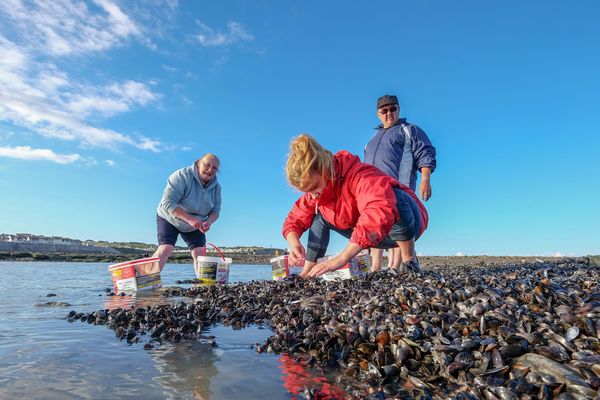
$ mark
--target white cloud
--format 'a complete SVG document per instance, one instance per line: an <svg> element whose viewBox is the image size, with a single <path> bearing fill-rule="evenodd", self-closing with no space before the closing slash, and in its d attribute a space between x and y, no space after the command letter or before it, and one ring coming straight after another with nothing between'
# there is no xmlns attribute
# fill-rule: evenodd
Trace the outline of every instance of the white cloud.
<svg viewBox="0 0 600 400"><path fill-rule="evenodd" d="M254 40L254 36L247 32L240 23L234 21L227 23L228 32L224 33L214 31L213 29L199 21L197 21L200 31L196 36L196 38L201 45L205 47L214 47L227 46L237 42L249 42Z"/></svg>
<svg viewBox="0 0 600 400"><path fill-rule="evenodd" d="M115 166L115 162L112 160L105 160L105 164L110 167L111 167Z"/></svg>
<svg viewBox="0 0 600 400"><path fill-rule="evenodd" d="M0 54L7 54L9 57L0 57L0 120L6 120L44 136L61 140L78 141L86 147L103 147L113 149L125 143L143 149L149 149L145 142L139 143L131 137L113 130L95 127L87 119L90 115L107 117L130 111L136 107L145 106L157 100L161 96L151 91L149 87L140 82L128 81L121 83L111 83L103 87L97 87L72 81L67 74L50 63L37 62L34 55L27 54L16 44L6 39L0 33Z"/></svg>
<svg viewBox="0 0 600 400"><path fill-rule="evenodd" d="M132 81L128 81L123 83L114 83L104 88L84 89L73 95L69 102L65 105L68 110L80 116L88 117L91 114L109 116L129 111L138 106L144 106L158 99L159 95L155 94L145 85L141 83Z"/></svg>
<svg viewBox="0 0 600 400"><path fill-rule="evenodd" d="M161 142L146 138L142 138L140 143L136 144L137 147L141 149L148 150L152 151L156 153L161 151Z"/></svg>
<svg viewBox="0 0 600 400"><path fill-rule="evenodd" d="M119 6L110 1L104 0L96 0L89 6L83 2L75 2L68 0L35 0L25 3L18 1L0 1L0 13L5 15L24 40L27 48L57 56L94 51L101 51L123 44L127 39L140 36L141 31L137 24L124 13Z"/></svg>
<svg viewBox="0 0 600 400"><path fill-rule="evenodd" d="M183 102L186 109L190 109L194 104L194 103L191 99L186 96L182 96L181 98Z"/></svg>
<svg viewBox="0 0 600 400"><path fill-rule="evenodd" d="M78 142L85 147L102 147L114 149L124 144L156 152L161 143L147 139L139 141L125 134L96 126L100 117L109 117L152 104L160 98L147 84L131 80L116 82L109 80L99 84L75 79L57 65L75 56L78 60L87 53L96 53L127 44L132 38L148 45L149 38L144 37L144 29L152 30L135 21L128 15L134 15L151 24L158 24L158 12L133 12L129 14L121 7L128 6L138 11L145 5L130 2L119 5L109 0L93 0L89 2L74 2L66 0L43 1L35 0L24 2L17 0L0 1L0 119L49 138ZM168 15L178 5L170 0L164 10ZM155 10L163 10L162 4L154 2Z"/></svg>
<svg viewBox="0 0 600 400"><path fill-rule="evenodd" d="M188 146L182 146L180 149L180 150L185 151L191 151L192 149L192 147Z"/></svg>
<svg viewBox="0 0 600 400"><path fill-rule="evenodd" d="M458 253L454 254L454 256L461 257L465 256L465 254L461 252L456 252Z"/></svg>
<svg viewBox="0 0 600 400"><path fill-rule="evenodd" d="M140 32L135 23L125 14L121 10L117 5L109 1L105 0L95 0L95 2L101 6L108 14L108 20L110 21L112 29L117 35L122 37L126 37L130 35L139 35Z"/></svg>
<svg viewBox="0 0 600 400"><path fill-rule="evenodd" d="M15 147L0 147L0 157L5 157L28 160L39 160L50 161L61 164L70 164L79 161L83 161L83 158L78 154L58 154L49 149L34 149L28 146L17 146Z"/></svg>

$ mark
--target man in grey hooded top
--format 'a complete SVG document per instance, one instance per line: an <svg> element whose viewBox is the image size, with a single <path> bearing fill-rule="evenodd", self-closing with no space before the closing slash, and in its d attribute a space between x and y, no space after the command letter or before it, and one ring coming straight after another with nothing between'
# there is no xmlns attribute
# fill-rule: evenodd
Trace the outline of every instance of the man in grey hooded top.
<svg viewBox="0 0 600 400"><path fill-rule="evenodd" d="M206 233L219 216L221 207L221 188L216 175L219 169L220 161L215 155L209 153L199 159L191 166L178 170L170 175L161 200L157 209L157 236L159 245L153 257L160 257L160 267L161 271L174 250L179 234L185 240L191 252L193 258L195 271L197 271L197 257L205 254Z"/></svg>

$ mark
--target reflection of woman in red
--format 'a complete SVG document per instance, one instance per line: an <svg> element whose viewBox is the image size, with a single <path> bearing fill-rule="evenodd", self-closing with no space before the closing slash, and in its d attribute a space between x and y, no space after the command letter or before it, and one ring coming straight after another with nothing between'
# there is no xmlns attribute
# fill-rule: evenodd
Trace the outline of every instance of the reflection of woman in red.
<svg viewBox="0 0 600 400"><path fill-rule="evenodd" d="M325 377L318 377L311 374L302 363L296 361L287 354L282 354L279 359L283 375L284 386L288 392L294 395L301 395L305 388L318 388L318 392L314 394L314 400L324 400L343 399L345 394L343 390L329 383Z"/></svg>

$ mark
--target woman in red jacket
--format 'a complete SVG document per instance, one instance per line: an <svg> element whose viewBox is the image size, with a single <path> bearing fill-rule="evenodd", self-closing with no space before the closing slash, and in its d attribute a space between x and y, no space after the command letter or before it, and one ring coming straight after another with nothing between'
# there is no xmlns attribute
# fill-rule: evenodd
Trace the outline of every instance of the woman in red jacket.
<svg viewBox="0 0 600 400"><path fill-rule="evenodd" d="M419 268L414 249L415 241L427 227L428 219L427 211L411 189L372 166L361 162L359 157L344 151L333 154L324 148L311 136L304 134L292 139L286 170L288 181L294 187L305 193L295 203L284 222L283 235L288 242L290 263L295 263L304 258L305 262L302 277L313 277L340 268L363 249L373 247L384 248L401 247L403 256L401 264L392 267L417 272ZM330 229L336 231L349 239L348 244L340 254L322 263L316 263L317 259L324 256L329 242ZM310 229L306 252L300 241L301 234Z"/></svg>

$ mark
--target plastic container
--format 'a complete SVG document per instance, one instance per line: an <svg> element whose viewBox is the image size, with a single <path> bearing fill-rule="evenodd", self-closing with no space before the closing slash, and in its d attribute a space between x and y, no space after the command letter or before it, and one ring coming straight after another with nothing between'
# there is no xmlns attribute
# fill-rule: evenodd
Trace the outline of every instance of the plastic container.
<svg viewBox="0 0 600 400"><path fill-rule="evenodd" d="M152 257L110 265L107 269L111 275L115 293L126 292L131 292L143 290L153 290L161 286L161 282L159 262L160 258Z"/></svg>
<svg viewBox="0 0 600 400"><path fill-rule="evenodd" d="M272 266L272 280L282 280L287 277L291 275L298 275L303 271L303 266L299 265L289 265L288 255L284 255L269 259Z"/></svg>
<svg viewBox="0 0 600 400"><path fill-rule="evenodd" d="M198 268L196 272L197 277L203 284L227 284L229 277L229 268L232 262L232 258L225 258L219 249L211 243L207 243L215 248L221 257L198 256L197 259Z"/></svg>
<svg viewBox="0 0 600 400"><path fill-rule="evenodd" d="M370 271L371 262L369 253L365 250L364 250L351 259L343 266L337 270L328 272L322 275L321 278L328 281L349 279L355 277L360 277L366 274ZM328 260L332 256L327 256L316 260L320 262Z"/></svg>

